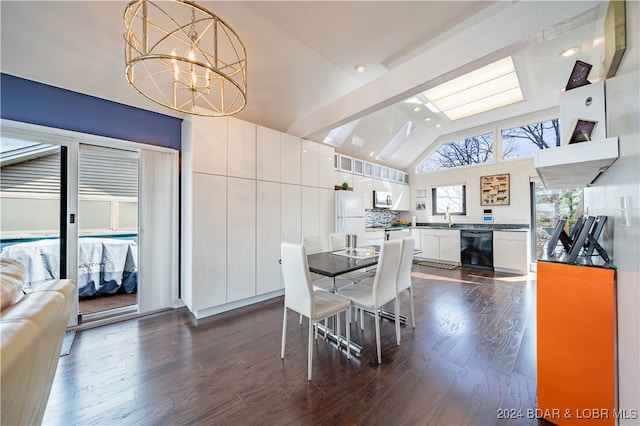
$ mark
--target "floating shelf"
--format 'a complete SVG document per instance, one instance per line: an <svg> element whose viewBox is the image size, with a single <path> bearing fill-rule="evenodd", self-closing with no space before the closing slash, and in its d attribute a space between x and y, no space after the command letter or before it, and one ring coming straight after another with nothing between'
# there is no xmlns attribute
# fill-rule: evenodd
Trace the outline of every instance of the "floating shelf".
<svg viewBox="0 0 640 426"><path fill-rule="evenodd" d="M534 166L539 176L547 189L580 188L586 187L592 184L602 172L606 171L611 164L619 157L618 137L612 137L598 141L591 141L573 144L536 152L534 156Z"/></svg>

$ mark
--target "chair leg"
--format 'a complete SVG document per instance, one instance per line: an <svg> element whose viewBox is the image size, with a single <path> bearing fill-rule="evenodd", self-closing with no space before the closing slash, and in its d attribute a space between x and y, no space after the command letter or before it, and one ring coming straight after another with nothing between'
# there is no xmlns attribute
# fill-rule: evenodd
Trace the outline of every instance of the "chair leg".
<svg viewBox="0 0 640 426"><path fill-rule="evenodd" d="M412 322L412 326L415 330L416 325L415 324L415 313L413 296L412 287L409 287L410 301L411 316Z"/></svg>
<svg viewBox="0 0 640 426"><path fill-rule="evenodd" d="M364 331L364 309L360 308L359 307L360 313L360 322L361 330Z"/></svg>
<svg viewBox="0 0 640 426"><path fill-rule="evenodd" d="M286 335L287 314L287 309L285 305L284 310L283 321L282 340L281 353L281 357L283 360L285 351Z"/></svg>
<svg viewBox="0 0 640 426"><path fill-rule="evenodd" d="M350 333L351 315L351 311L350 306L346 311L347 318L346 321L346 334L347 344L346 342L347 348L347 359L351 359L350 350Z"/></svg>
<svg viewBox="0 0 640 426"><path fill-rule="evenodd" d="M299 324L302 325L303 316L304 315L300 314L299 319Z"/></svg>
<svg viewBox="0 0 640 426"><path fill-rule="evenodd" d="M308 358L308 379L310 382L312 375L312 369L313 347L313 323L310 318L309 321L309 325Z"/></svg>
<svg viewBox="0 0 640 426"><path fill-rule="evenodd" d="M395 306L395 323L396 335L397 345L400 345L400 339L401 341L400 332L399 309L399 302L397 296L394 302Z"/></svg>
<svg viewBox="0 0 640 426"><path fill-rule="evenodd" d="M376 338L377 352L378 360L378 364L381 364L381 349L380 328L380 321L378 309L374 309L375 323Z"/></svg>

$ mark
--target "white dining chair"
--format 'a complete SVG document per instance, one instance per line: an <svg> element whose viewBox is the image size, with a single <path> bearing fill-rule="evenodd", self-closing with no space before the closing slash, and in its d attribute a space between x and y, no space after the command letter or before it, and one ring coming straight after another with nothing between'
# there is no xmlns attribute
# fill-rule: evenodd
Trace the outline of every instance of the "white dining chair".
<svg viewBox="0 0 640 426"><path fill-rule="evenodd" d="M410 297L410 308L412 324L412 327L415 328L415 313L413 295L411 273L413 262L415 243L415 238L411 237L406 237L402 239L402 248L400 262L397 279L397 293L399 294L407 289Z"/></svg>
<svg viewBox="0 0 640 426"><path fill-rule="evenodd" d="M395 308L395 319L396 339L398 346L400 343L400 329L398 317L399 308L398 306L396 281L401 257L402 244L402 240L393 240L384 242L381 247L378 263L372 286L364 284L358 283L339 291L340 294L351 300L352 304L356 307L374 314L378 363L381 363L380 317L380 310L382 306L394 300ZM361 329L363 329L363 320L361 316Z"/></svg>
<svg viewBox="0 0 640 426"><path fill-rule="evenodd" d="M322 240L319 235L310 235L303 237L303 243L305 250L307 254L312 254L319 253L323 251ZM328 291L332 291L333 286L333 282L331 278L317 274L311 272L311 277L313 284L314 288Z"/></svg>
<svg viewBox="0 0 640 426"><path fill-rule="evenodd" d="M286 339L287 315L288 308L295 311L309 319L308 348L308 380L311 380L312 374L313 344L314 338L313 325L324 319L336 314L336 334L340 334L339 314L344 311L346 315L346 337L347 359L351 359L350 350L350 300L342 296L313 288L308 267L307 256L303 245L283 242L281 246L281 265L285 286L284 309L282 337L281 358L284 360Z"/></svg>

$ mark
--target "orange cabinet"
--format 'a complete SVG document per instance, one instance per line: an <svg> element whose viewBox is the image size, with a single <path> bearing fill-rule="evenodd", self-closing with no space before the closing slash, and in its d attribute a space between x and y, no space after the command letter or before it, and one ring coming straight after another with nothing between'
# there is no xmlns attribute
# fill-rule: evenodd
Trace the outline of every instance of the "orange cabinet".
<svg viewBox="0 0 640 426"><path fill-rule="evenodd" d="M558 425L583 424L615 424L616 390L616 316L615 269L573 265L540 261L537 265L537 350L538 382L538 409L536 414Z"/></svg>

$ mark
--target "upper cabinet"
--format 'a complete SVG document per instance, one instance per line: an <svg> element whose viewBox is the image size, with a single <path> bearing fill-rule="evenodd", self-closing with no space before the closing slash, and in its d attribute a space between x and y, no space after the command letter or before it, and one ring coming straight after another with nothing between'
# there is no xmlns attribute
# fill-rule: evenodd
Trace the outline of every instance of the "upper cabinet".
<svg viewBox="0 0 640 426"><path fill-rule="evenodd" d="M364 161L360 159L357 158L353 158L353 173L356 175L363 175L364 167Z"/></svg>
<svg viewBox="0 0 640 426"><path fill-rule="evenodd" d="M301 139L295 136L283 133L280 133L280 151L281 157L280 161L281 173L281 183L297 184L301 184Z"/></svg>
<svg viewBox="0 0 640 426"><path fill-rule="evenodd" d="M281 136L280 132L261 126L257 126L256 137L256 169L257 179L267 181L280 182L281 176Z"/></svg>
<svg viewBox="0 0 640 426"><path fill-rule="evenodd" d="M619 157L618 141L617 137L606 138L605 89L605 82L602 81L565 91L560 96L560 127L561 147L537 151L534 155L534 167L547 189L559 189L571 187L587 187Z"/></svg>
<svg viewBox="0 0 640 426"><path fill-rule="evenodd" d="M223 175L227 175L227 123L229 119L226 116L219 119L213 120L209 118L198 116L190 116L183 121L183 151L188 150L193 162L193 172Z"/></svg>
<svg viewBox="0 0 640 426"><path fill-rule="evenodd" d="M228 176L248 178L256 179L256 125L239 119L227 119L228 126L227 130L228 170Z"/></svg>
<svg viewBox="0 0 640 426"><path fill-rule="evenodd" d="M340 154L339 157L339 169L342 173L343 172L353 173L353 161L354 161L353 157L348 156Z"/></svg>
<svg viewBox="0 0 640 426"><path fill-rule="evenodd" d="M334 169L333 165L334 155L334 151L332 147L302 139L302 145L301 163L302 169L302 185L309 186L333 189L334 185Z"/></svg>

